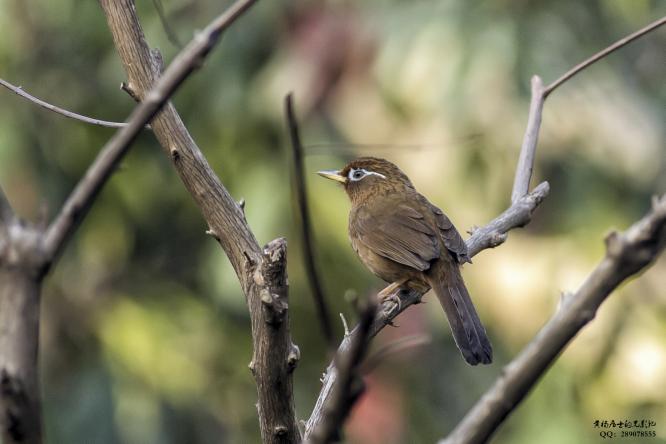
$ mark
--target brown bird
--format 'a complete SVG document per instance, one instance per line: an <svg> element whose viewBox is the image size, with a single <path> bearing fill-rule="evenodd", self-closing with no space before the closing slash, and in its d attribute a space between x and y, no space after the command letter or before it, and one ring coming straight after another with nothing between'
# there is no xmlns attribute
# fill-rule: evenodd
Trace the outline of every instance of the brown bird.
<svg viewBox="0 0 666 444"><path fill-rule="evenodd" d="M349 216L349 235L354 249L365 266L382 279L391 284L379 294L385 298L398 289L412 289L424 293L432 287L445 311L456 343L466 361L473 366L479 363L488 364L492 361L492 348L463 281L459 268L462 263L470 262L465 242L447 216L416 190L408 177L395 165L387 160L371 157L363 157L350 162L342 170L321 171L317 174L342 183L351 201L351 208Z"/></svg>

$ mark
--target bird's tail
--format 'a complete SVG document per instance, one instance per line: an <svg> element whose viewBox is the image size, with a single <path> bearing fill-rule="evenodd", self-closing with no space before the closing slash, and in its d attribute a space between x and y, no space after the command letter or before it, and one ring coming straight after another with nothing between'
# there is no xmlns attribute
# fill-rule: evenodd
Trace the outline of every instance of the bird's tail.
<svg viewBox="0 0 666 444"><path fill-rule="evenodd" d="M454 339L465 360L471 365L492 363L492 347L472 302L461 275L458 265L452 261L440 260L434 262L427 275L428 282L438 298L446 313Z"/></svg>

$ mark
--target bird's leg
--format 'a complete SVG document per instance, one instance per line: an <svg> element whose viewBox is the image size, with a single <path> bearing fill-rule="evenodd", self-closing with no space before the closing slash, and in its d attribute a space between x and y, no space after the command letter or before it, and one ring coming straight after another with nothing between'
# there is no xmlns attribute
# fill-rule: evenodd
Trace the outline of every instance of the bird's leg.
<svg viewBox="0 0 666 444"><path fill-rule="evenodd" d="M409 279L405 278L394 282L390 284L382 290L377 295L378 299L381 304L388 303L394 304L399 311L401 307L401 303L400 299L398 295L401 288Z"/></svg>

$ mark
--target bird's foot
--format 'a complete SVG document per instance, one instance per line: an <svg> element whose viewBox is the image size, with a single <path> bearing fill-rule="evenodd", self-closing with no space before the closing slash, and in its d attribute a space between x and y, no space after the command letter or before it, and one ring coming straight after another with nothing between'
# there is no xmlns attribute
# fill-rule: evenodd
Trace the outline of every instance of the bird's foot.
<svg viewBox="0 0 666 444"><path fill-rule="evenodd" d="M394 292L381 298L380 301L382 305L387 313L391 313L395 311L400 312L402 307L402 303L399 296L399 292Z"/></svg>

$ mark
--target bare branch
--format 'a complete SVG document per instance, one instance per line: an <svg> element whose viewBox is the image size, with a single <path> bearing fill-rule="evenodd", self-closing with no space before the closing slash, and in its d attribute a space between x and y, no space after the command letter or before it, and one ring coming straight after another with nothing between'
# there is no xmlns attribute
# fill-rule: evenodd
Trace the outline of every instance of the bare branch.
<svg viewBox="0 0 666 444"><path fill-rule="evenodd" d="M219 39L220 33L230 25L247 6L248 1L239 1L205 28L175 59L150 92L131 114L126 125L118 131L103 148L68 198L60 212L46 231L44 244L46 261L50 263L57 257L69 237L86 214L100 190L145 124L151 120L185 79L195 70L200 67L202 61Z"/></svg>
<svg viewBox="0 0 666 444"><path fill-rule="evenodd" d="M0 222L0 441L6 444L41 444L41 418L39 380L37 369L37 356L39 332L39 313L41 284L44 273L41 250L42 230L13 217Z"/></svg>
<svg viewBox="0 0 666 444"><path fill-rule="evenodd" d="M543 83L540 77L535 75L531 81L531 100L527 125L524 136L515 175L511 199L512 203L514 203L527 194L532 174L541 122L542 111L545 98L543 94Z"/></svg>
<svg viewBox="0 0 666 444"><path fill-rule="evenodd" d="M666 24L666 16L665 16L649 24L637 31L623 38L601 51L575 66L545 88L542 92L544 99L558 87L586 68L615 51L632 42L633 41Z"/></svg>
<svg viewBox="0 0 666 444"><path fill-rule="evenodd" d="M513 203L527 194L533 170L537 143L541 122L542 112L545 99L558 87L589 66L620 48L648 33L660 27L666 23L666 17L663 17L622 39L572 68L555 81L545 88L540 76L533 76L531 83L531 100L527 127L524 136L515 176L511 199Z"/></svg>
<svg viewBox="0 0 666 444"><path fill-rule="evenodd" d="M266 328L255 344L250 368L256 380L259 394L259 417L263 442L296 443L300 442L300 435L294 414L293 383L292 375L300 359L299 347L292 343L289 330L287 268L287 244L285 238L279 238L266 245L262 253L262 261L254 274L255 278L262 287L261 296L262 323Z"/></svg>
<svg viewBox="0 0 666 444"><path fill-rule="evenodd" d="M576 293L565 298L558 311L518 356L505 367L494 384L441 444L473 444L486 442L497 428L521 401L576 334L593 319L600 305L623 281L650 266L663 250L666 243L666 194L659 200L655 199L651 211L623 233L612 232L606 239L606 255Z"/></svg>
<svg viewBox="0 0 666 444"><path fill-rule="evenodd" d="M302 244L302 255L312 295L314 300L319 322L327 344L331 350L335 350L335 341L329 313L319 274L315 262L315 256L312 231L308 206L307 191L305 184L303 162L303 152L298 125L293 107L292 95L288 94L285 99L285 112L291 140L293 165L293 184L301 224Z"/></svg>
<svg viewBox="0 0 666 444"><path fill-rule="evenodd" d="M234 268L246 297L250 314L254 352L251 368L255 374L258 396L258 411L263 443L297 443L301 439L295 417L292 386L293 372L281 373L285 362L293 370L298 360L298 349L292 344L286 318L280 324L276 332L274 322L287 314L271 309L266 305L273 293L267 282L257 270L265 269L262 265L266 259L254 235L248 225L241 207L230 195L212 169L184 125L174 106L169 102L152 121L153 131L164 152L171 160L182 181L199 207L211 233L219 242ZM144 101L154 81L159 75L158 64L154 60L138 20L133 0L100 0L119 55L127 75L125 90L132 92L132 96ZM232 8L234 14L239 14L254 2L249 0L236 3ZM286 355L276 358L272 350L289 351ZM277 381L270 379L274 374L281 374L284 379ZM281 310L286 311L287 305L280 303Z"/></svg>
<svg viewBox="0 0 666 444"><path fill-rule="evenodd" d="M126 123L108 121L92 118L75 113L56 106L35 97L23 90L21 86L16 86L0 78L0 85L20 96L34 103L43 108L69 118L81 121L85 123L112 128L121 128L126 126Z"/></svg>
<svg viewBox="0 0 666 444"><path fill-rule="evenodd" d="M356 329L356 333L349 343L349 347L345 350L339 350L334 360L336 372L338 376L338 383L332 391L330 401L323 410L321 420L304 442L310 444L326 444L332 442L339 435L339 431L354 404L362 392L364 387L360 372L360 364L364 356L371 338L370 334L376 309L375 304L368 301L362 309L359 323Z"/></svg>
<svg viewBox="0 0 666 444"><path fill-rule="evenodd" d="M525 195L515 202L505 211L482 228L477 228L472 231L471 236L466 242L469 256L473 257L481 251L488 248L493 248L503 243L506 239L510 230L518 227L522 227L528 224L531 220L532 214L539 205L548 194L550 189L548 182L542 182L529 193Z"/></svg>

